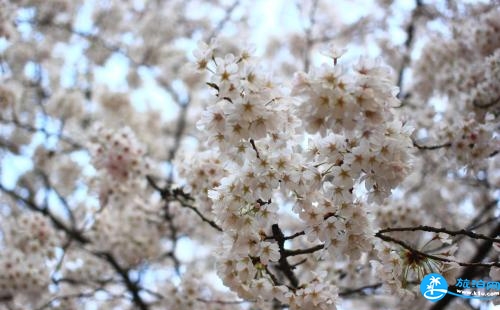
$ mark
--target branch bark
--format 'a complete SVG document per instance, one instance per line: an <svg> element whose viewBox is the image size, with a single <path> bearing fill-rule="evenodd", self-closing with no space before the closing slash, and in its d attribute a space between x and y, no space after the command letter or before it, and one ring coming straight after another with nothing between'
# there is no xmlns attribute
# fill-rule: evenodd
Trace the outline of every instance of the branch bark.
<svg viewBox="0 0 500 310"><path fill-rule="evenodd" d="M293 271L293 267L288 262L286 253L287 251L284 246L285 241L285 237L283 233L278 224L272 224L272 230L274 239L277 241L279 249L280 255L279 264L278 269L283 272L283 273L289 281L292 287L296 289L299 285L299 281Z"/></svg>

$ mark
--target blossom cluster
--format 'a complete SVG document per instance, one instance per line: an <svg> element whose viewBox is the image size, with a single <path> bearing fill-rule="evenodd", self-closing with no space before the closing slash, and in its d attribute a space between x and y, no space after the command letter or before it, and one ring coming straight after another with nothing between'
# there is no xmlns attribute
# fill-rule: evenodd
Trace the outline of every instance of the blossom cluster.
<svg viewBox="0 0 500 310"><path fill-rule="evenodd" d="M145 175L149 166L144 160L144 150L137 140L134 133L127 127L115 131L107 129L103 127L98 127L95 131L95 140L92 145L92 158L94 162L94 166L98 169L102 169L109 178L116 183L126 181L133 178L138 175Z"/></svg>
<svg viewBox="0 0 500 310"><path fill-rule="evenodd" d="M499 34L500 26L499 20L500 12L496 6L478 5L474 16L465 18L459 22L453 23L449 34L434 33L422 50L422 54L416 63L412 90L419 99L428 100L432 98L440 98L439 109L444 111L437 114L434 118L436 124L432 130L437 132L433 135L437 137L436 145L449 145L446 154L451 163L476 169L483 167L487 158L497 153L499 146L496 130L498 105L500 97L500 89L498 82L500 78L500 38ZM435 40L440 40L443 44L436 45Z"/></svg>
<svg viewBox="0 0 500 310"><path fill-rule="evenodd" d="M147 174L149 170L148 158L144 156L145 151L130 128L126 127L116 130L105 128L101 126L97 126L94 131L94 135L90 138L90 151L92 156L93 164L98 173L95 180L98 188L100 201L102 206L106 205L110 197L118 198L121 192L127 192L127 188L140 185L134 183L142 179L138 178Z"/></svg>
<svg viewBox="0 0 500 310"><path fill-rule="evenodd" d="M253 55L246 49L233 54L219 55L224 48L213 42L209 45L202 44L195 54L197 70L212 72L209 86L215 91L216 100L208 106L197 126L204 131L205 146L213 157L212 162L224 163L225 175L217 186L208 191L216 221L224 233L218 261L218 272L224 283L243 298L265 303L276 299L294 309L313 307L324 309L336 309L337 288L328 281L317 260L309 270L297 267L298 272L309 274L309 284L299 283L289 274L285 276L290 284L278 280L273 272L274 266L283 265L287 258L285 249L280 246L280 219L284 211L278 207L276 200L283 199L293 205L292 212L300 216L295 228L303 228L308 244L322 242L320 257L330 256L349 261L359 260L362 252L371 247L370 219L355 191L367 190L374 201L381 201L408 175L411 148L410 129L394 119L389 108L398 103L388 69L374 62L362 60L350 71L338 65L325 65L309 73L298 73L290 95L259 68ZM185 171L182 176L194 180ZM300 244L293 239L292 245Z"/></svg>
<svg viewBox="0 0 500 310"><path fill-rule="evenodd" d="M198 267L191 265L188 270L183 276L182 282L178 284L169 281L164 283L160 287L160 291L169 298L166 298L152 309L197 309L201 308L209 310L231 310L242 309L241 305L245 305L245 301L241 301L237 299L234 293L230 292L223 292L214 287L213 283L207 278L207 274L200 271Z"/></svg>
<svg viewBox="0 0 500 310"><path fill-rule="evenodd" d="M263 15L263 29L276 21L269 6L252 0L88 1L0 0L0 308L13 309L212 309L425 309L429 302L418 296L418 282L425 273L440 272L451 284L459 272L486 266L493 281L500 276L500 269L492 266L498 253L481 251L484 236L493 236L491 227L497 225L500 176L498 125L500 90L500 12L495 1L476 3L414 1L414 7L389 0L374 1L365 8L378 14L343 14L343 8L353 1L277 1L272 7L283 6L280 33L253 33L254 19ZM392 68L375 59L350 60L359 46L367 53L380 55ZM256 57L255 49L235 39L235 35L251 42L255 34L266 57ZM187 64L195 40L200 41L192 62ZM317 66L322 45L328 63ZM457 301L448 307L462 309ZM354 53L347 53L347 43Z"/></svg>
<svg viewBox="0 0 500 310"><path fill-rule="evenodd" d="M474 115L472 114L460 121L455 123L446 130L446 135L451 143L450 152L456 153L456 161L459 163L467 163L470 167L474 167L484 162L484 159L493 155L500 149L500 142L495 134L496 128L495 130L496 123L492 114L482 122L478 122Z"/></svg>
<svg viewBox="0 0 500 310"><path fill-rule="evenodd" d="M190 163L190 166L179 165L177 171L178 174L184 177L186 184L184 187L184 191L196 199L197 205L202 211L210 212L211 201L208 197L208 191L220 185L221 180L228 175L228 172L219 158L210 150L202 151L190 156L189 153L179 154L177 162L181 163L186 161Z"/></svg>
<svg viewBox="0 0 500 310"><path fill-rule="evenodd" d="M55 252L55 247L59 245L58 237L51 224L43 215L36 213L22 213L17 216L14 221L5 221L6 225L2 227L3 237L2 251L0 255L0 269L2 272L0 275L0 296L10 299L26 297L30 299L34 297L38 296L46 291L50 282L50 270L47 264L50 259L54 258Z"/></svg>
<svg viewBox="0 0 500 310"><path fill-rule="evenodd" d="M94 215L94 222L88 234L94 242L92 247L97 251L105 253L110 252L119 262L121 266L135 266L147 259L153 259L159 256L163 248L160 243L162 237L165 229L165 224L160 222L158 219L161 215L160 205L152 201L144 201L139 197L123 194L125 197L116 198L102 209Z"/></svg>
<svg viewBox="0 0 500 310"><path fill-rule="evenodd" d="M94 242L92 247L101 252L112 252L123 266L134 266L149 258L153 258L159 255L162 249L160 242L166 224L159 220L162 216L161 205L158 200L143 198L140 193L145 191L145 179L149 169L149 164L144 150L131 129L127 127L115 130L98 127L95 135L91 141L91 148L93 163L97 171L95 178L100 204L99 209L93 213L93 223L88 234Z"/></svg>
<svg viewBox="0 0 500 310"><path fill-rule="evenodd" d="M422 97L427 98L440 93L468 104L470 109L475 101L479 105L485 105L491 102L487 99L498 99L498 85L494 82L498 77L498 50L500 42L498 17L500 13L497 8L488 8L486 5L483 12L477 12L477 18L467 18L453 25L451 39L443 34L435 33L423 49L420 59L416 64L415 83L414 90ZM434 45L435 40L440 40L442 44ZM460 106L464 105L456 102Z"/></svg>
<svg viewBox="0 0 500 310"><path fill-rule="evenodd" d="M389 109L397 103L396 92L391 82L390 69L367 60L360 60L352 73L348 73L338 65L330 69L326 64L319 70L309 75L298 74L293 93L301 96L303 101L299 114L304 117L309 133L319 132L322 138L310 149L316 163L327 163L331 165L328 169L338 192L351 190L354 180L365 181L365 186L373 198L384 199L390 194L390 190L398 185L408 173L410 155L409 150L412 146L410 135L412 129L398 121L393 120L393 116Z"/></svg>

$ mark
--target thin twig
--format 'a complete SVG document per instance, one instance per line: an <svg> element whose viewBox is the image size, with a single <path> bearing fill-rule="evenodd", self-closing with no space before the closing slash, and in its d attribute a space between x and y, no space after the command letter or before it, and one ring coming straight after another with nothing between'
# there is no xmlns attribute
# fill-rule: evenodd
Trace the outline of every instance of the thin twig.
<svg viewBox="0 0 500 310"><path fill-rule="evenodd" d="M481 261L487 256L490 251L492 247L492 241L486 241L477 249L476 253L472 259L472 261ZM446 294L444 298L438 301L430 310L441 310L445 309L448 305L456 296L450 294ZM477 274L477 270L473 266L465 268L459 278L464 279L468 279L473 277ZM489 235L492 237L498 236L500 233L500 223L498 223L496 227L493 229ZM453 290L454 286L447 288Z"/></svg>
<svg viewBox="0 0 500 310"><path fill-rule="evenodd" d="M207 218L195 207L186 203L181 202L181 204L182 206L192 210L199 216L201 220L207 223L211 226L217 230L221 232L224 230L214 222L214 221Z"/></svg>
<svg viewBox="0 0 500 310"><path fill-rule="evenodd" d="M306 254L310 254L320 250L324 249L324 244L320 244L306 249L292 250L285 250L285 252L284 252L287 257L293 256Z"/></svg>
<svg viewBox="0 0 500 310"><path fill-rule="evenodd" d="M464 235L474 239L478 239L487 240L494 242L500 243L500 238L492 238L488 236L480 234L475 233L469 230L462 229L460 230L449 230L445 228L439 228L423 225L419 226L411 227L393 227L380 230L378 233L383 234L389 232L396 232L411 231L413 232L418 231L422 231L438 233L444 233L453 236Z"/></svg>
<svg viewBox="0 0 500 310"><path fill-rule="evenodd" d="M252 139L250 139L250 144L251 142L252 147L256 154L256 156L259 160L261 158L258 150L255 144L255 141Z"/></svg>
<svg viewBox="0 0 500 310"><path fill-rule="evenodd" d="M464 262L460 262L450 259L422 252L414 248L403 241L383 234L378 232L374 235L384 241L394 243L399 245L405 249L411 252L420 256L425 257L437 261L452 263L456 263L461 266L474 267L485 267L489 268L493 267L500 267L500 262L491 262L485 263L475 262L468 263ZM492 241L487 241L490 242Z"/></svg>
<svg viewBox="0 0 500 310"><path fill-rule="evenodd" d="M344 297L358 293L364 293L364 291L369 290L375 290L383 285L381 284L383 283L377 283L375 284L367 285L357 288L351 289L347 289L341 292L339 292L339 296Z"/></svg>
<svg viewBox="0 0 500 310"><path fill-rule="evenodd" d="M68 236L79 242L83 244L89 243L91 241L74 227L69 227L66 225L57 217L51 212L49 208L45 207L42 208L35 204L35 202L23 197L19 194L13 190L6 189L1 183L0 185L0 190L9 196L16 201L21 202L25 205L30 209L34 211L38 212L46 216L51 220L55 227L59 229L64 231Z"/></svg>
<svg viewBox="0 0 500 310"><path fill-rule="evenodd" d="M241 2L238 0L236 0L230 7L226 9L225 15L223 19L219 21L217 25L212 31L208 37L207 40L209 42L219 34L230 19L233 12L239 4Z"/></svg>
<svg viewBox="0 0 500 310"><path fill-rule="evenodd" d="M403 99L408 98L409 94L405 94L403 90L403 85L404 75L410 61L411 51L414 42L416 25L417 18L421 11L423 4L421 0L415 0L416 4L414 10L413 8L411 19L406 29L407 36L404 44L405 50L402 63L398 71L397 85L399 89L399 92L397 96L399 99ZM405 103L404 99L401 104L397 108L404 107Z"/></svg>
<svg viewBox="0 0 500 310"><path fill-rule="evenodd" d="M423 145L418 144L416 141L413 141L413 145L417 148L421 150L434 150L442 148L450 147L451 145L451 143L450 142L438 145L425 146Z"/></svg>
<svg viewBox="0 0 500 310"><path fill-rule="evenodd" d="M125 284L128 290L132 295L133 303L141 310L148 310L149 307L140 295L139 293L141 289L138 284L130 279L128 272L128 270L123 268L111 254L107 253L95 253L104 258L114 269L121 277Z"/></svg>

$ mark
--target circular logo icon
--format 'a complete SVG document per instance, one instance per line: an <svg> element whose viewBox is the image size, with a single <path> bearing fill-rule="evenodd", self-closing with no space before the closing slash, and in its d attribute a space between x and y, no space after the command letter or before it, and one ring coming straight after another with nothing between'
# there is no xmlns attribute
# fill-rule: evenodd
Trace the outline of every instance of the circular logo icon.
<svg viewBox="0 0 500 310"><path fill-rule="evenodd" d="M428 300L432 302L436 302L444 297L448 291L448 285L445 279L441 274L432 273L425 276L422 281L420 285L420 290L422 295Z"/></svg>

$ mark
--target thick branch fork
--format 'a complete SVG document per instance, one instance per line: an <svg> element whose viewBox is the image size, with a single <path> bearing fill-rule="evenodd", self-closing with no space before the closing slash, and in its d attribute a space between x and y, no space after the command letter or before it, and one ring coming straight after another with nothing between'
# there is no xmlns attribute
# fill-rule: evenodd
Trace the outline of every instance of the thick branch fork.
<svg viewBox="0 0 500 310"><path fill-rule="evenodd" d="M292 269L293 268L288 262L286 253L287 251L284 246L285 241L285 237L278 224L272 224L272 231L274 239L277 241L279 249L280 255L279 263L278 268L282 271L285 276L290 282L290 283L293 288L297 288L299 286L299 282L297 278Z"/></svg>
<svg viewBox="0 0 500 310"><path fill-rule="evenodd" d="M278 268L285 276L289 281L292 288L298 288L299 282L296 276L293 271L297 265L291 265L288 261L288 257L305 254L310 254L320 250L324 248L324 245L322 244L305 249L294 250L290 250L286 249L284 245L287 239L278 224L273 224L271 228L272 230L272 238L277 242L279 249L280 257L278 263Z"/></svg>

